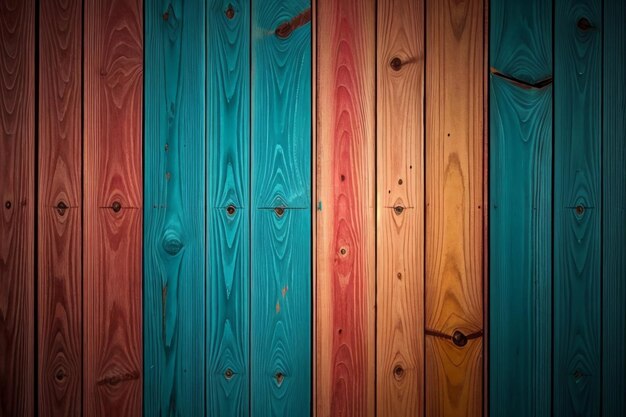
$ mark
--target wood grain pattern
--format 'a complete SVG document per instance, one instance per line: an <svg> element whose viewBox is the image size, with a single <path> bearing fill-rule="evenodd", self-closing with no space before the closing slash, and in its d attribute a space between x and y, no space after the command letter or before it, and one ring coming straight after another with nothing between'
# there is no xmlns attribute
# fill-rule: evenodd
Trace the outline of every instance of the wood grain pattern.
<svg viewBox="0 0 626 417"><path fill-rule="evenodd" d="M602 245L603 250L602 269L602 415L606 417L626 415L626 348L626 303L626 258L623 253L626 246L626 142L624 138L626 130L626 92L624 76L626 67L626 3L620 0L605 0L603 8L604 12L603 59L603 133L602 176L603 180Z"/></svg>
<svg viewBox="0 0 626 417"><path fill-rule="evenodd" d="M407 416L422 416L424 411L424 167L424 5L422 1L406 0L382 0L378 2L377 20L377 188L377 316L376 320L377 336L376 370L377 374L377 417Z"/></svg>
<svg viewBox="0 0 626 417"><path fill-rule="evenodd" d="M317 26L319 47L317 51L317 204L316 347L316 416L321 417L340 416L371 417L375 415L375 127L375 30L376 2L370 1L319 1Z"/></svg>
<svg viewBox="0 0 626 417"><path fill-rule="evenodd" d="M205 44L203 34L205 28L204 1L183 1L153 2L146 5L145 142L144 274L144 375L145 416L179 415L205 416L204 390L205 266L205 209L201 196L205 191L205 114L204 110L205 82Z"/></svg>
<svg viewBox="0 0 626 417"><path fill-rule="evenodd" d="M425 300L427 341L426 346L426 415L449 416L482 416L483 252L483 215L482 210L483 188L483 122L484 4L482 0L470 0L463 2L447 2L431 1L426 8L426 49L429 53L426 62L426 264ZM449 339L455 332L476 338L468 340L466 346L458 346Z"/></svg>
<svg viewBox="0 0 626 417"><path fill-rule="evenodd" d="M251 413L255 417L309 415L311 407L311 205L311 47L310 3L306 0L258 0L252 6L252 234L251 340Z"/></svg>
<svg viewBox="0 0 626 417"><path fill-rule="evenodd" d="M82 411L82 229L82 114L81 90L82 86L82 2L75 0L59 0L40 2L39 130L38 274L39 390L39 416L79 416Z"/></svg>
<svg viewBox="0 0 626 417"><path fill-rule="evenodd" d="M552 5L542 0L516 1L497 0L491 2L490 147L490 309L490 411L495 416L551 416L552 276L552 87L549 83L539 88L530 85L552 80Z"/></svg>
<svg viewBox="0 0 626 417"><path fill-rule="evenodd" d="M34 189L35 173L35 133L34 129L35 103L35 65L35 4L33 0L1 0L0 5L0 287L0 389L0 416L33 416L35 411L34 327L34 263L35 193Z"/></svg>
<svg viewBox="0 0 626 417"><path fill-rule="evenodd" d="M556 0L555 5L555 28L554 139L555 164L554 169L554 341L553 415L596 416L600 411L600 385L601 379L600 346L601 340L600 281L601 155L602 29L601 0Z"/></svg>
<svg viewBox="0 0 626 417"><path fill-rule="evenodd" d="M84 353L83 412L85 416L137 416L142 414L142 238L142 162L143 6L141 0L89 0L85 2L84 41L84 233L83 237L84 265Z"/></svg>
<svg viewBox="0 0 626 417"><path fill-rule="evenodd" d="M250 283L249 258L250 236L250 63L250 1L214 0L209 2L207 10L208 48L207 66L208 76L207 100L208 144L208 251L207 258L209 263L207 287L207 402L209 415L228 417L249 416L250 404L249 293Z"/></svg>

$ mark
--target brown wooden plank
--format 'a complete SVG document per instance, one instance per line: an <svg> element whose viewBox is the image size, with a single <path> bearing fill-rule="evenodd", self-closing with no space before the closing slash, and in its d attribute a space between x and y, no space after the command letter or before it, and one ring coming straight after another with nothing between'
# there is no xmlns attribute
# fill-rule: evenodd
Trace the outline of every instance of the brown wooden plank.
<svg viewBox="0 0 626 417"><path fill-rule="evenodd" d="M84 416L139 416L142 409L142 281L141 266L142 244L142 162L143 6L141 0L87 0L85 4L84 93L84 280Z"/></svg>
<svg viewBox="0 0 626 417"><path fill-rule="evenodd" d="M317 195L318 201L317 214L316 363L316 411L318 417L338 416L371 417L375 415L375 203L375 30L376 1L349 0L341 2L322 0L318 4L317 30L319 45L324 45L317 50Z"/></svg>
<svg viewBox="0 0 626 417"><path fill-rule="evenodd" d="M427 4L426 26L428 58L426 62L426 146L426 330L427 334L426 353L427 372L426 401L426 414L441 416L482 416L482 395L483 265L483 184L484 52L484 0L472 0L465 2L443 2L432 0ZM463 335L471 339L463 346L457 346L450 337L456 334L458 345L463 345Z"/></svg>
<svg viewBox="0 0 626 417"><path fill-rule="evenodd" d="M424 147L423 118L424 94L424 3L420 0L379 0L378 5L377 40L377 183L377 407L378 417L423 416L424 384L424 274L424 221L423 212L424 178L423 151Z"/></svg>
<svg viewBox="0 0 626 417"><path fill-rule="evenodd" d="M0 416L32 416L34 412L34 380L35 376L34 363L34 215L35 207L34 184L35 177L34 128L35 103L34 96L34 34L35 8L33 0L0 0L0 242L0 338Z"/></svg>
<svg viewBox="0 0 626 417"><path fill-rule="evenodd" d="M82 316L81 305L82 285L81 194L82 158L82 105L81 101L82 23L82 2L77 0L40 2L39 131L38 272L39 390L39 416L77 416L81 414L82 355Z"/></svg>

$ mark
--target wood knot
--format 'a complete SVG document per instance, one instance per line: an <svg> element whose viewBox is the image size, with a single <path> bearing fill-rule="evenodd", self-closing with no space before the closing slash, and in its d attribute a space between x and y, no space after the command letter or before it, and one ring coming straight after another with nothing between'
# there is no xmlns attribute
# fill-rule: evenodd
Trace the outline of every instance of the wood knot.
<svg viewBox="0 0 626 417"><path fill-rule="evenodd" d="M233 373L232 369L229 368L225 371L224 376L227 380L233 379L232 378L234 375L234 371Z"/></svg>
<svg viewBox="0 0 626 417"><path fill-rule="evenodd" d="M402 275L399 271L397 274L397 277L400 281L402 279Z"/></svg>
<svg viewBox="0 0 626 417"><path fill-rule="evenodd" d="M66 210L69 208L64 201L61 201L57 203L56 208L57 211L60 216L64 216Z"/></svg>
<svg viewBox="0 0 626 417"><path fill-rule="evenodd" d="M398 71L401 69L402 65L402 60L398 57L394 57L390 62L390 66L394 71Z"/></svg>
<svg viewBox="0 0 626 417"><path fill-rule="evenodd" d="M167 232L164 237L163 242L163 248L168 255L174 256L178 254L182 249L184 245L181 240L176 233L172 232Z"/></svg>
<svg viewBox="0 0 626 417"><path fill-rule="evenodd" d="M58 382L62 382L64 379L66 375L63 369L59 369L55 374L55 378Z"/></svg>
<svg viewBox="0 0 626 417"><path fill-rule="evenodd" d="M163 13L162 17L164 21L168 21L169 17L169 12L167 11Z"/></svg>
<svg viewBox="0 0 626 417"><path fill-rule="evenodd" d="M347 249L344 247L343 246L340 250L340 254L343 256L345 256L347 253Z"/></svg>
<svg viewBox="0 0 626 417"><path fill-rule="evenodd" d="M11 201L6 201L4 206L5 206L6 209L11 209L12 205Z"/></svg>
<svg viewBox="0 0 626 417"><path fill-rule="evenodd" d="M284 379L284 374L280 371L275 374L275 379L278 385L280 386L282 383Z"/></svg>
<svg viewBox="0 0 626 417"><path fill-rule="evenodd" d="M235 11L232 5L233 4L229 4L225 12L226 17L230 20L231 19L233 19L235 15Z"/></svg>
<svg viewBox="0 0 626 417"><path fill-rule="evenodd" d="M580 215L584 214L585 209L584 206L583 206L579 204L579 205L576 206L575 209L576 214L580 216Z"/></svg>
<svg viewBox="0 0 626 417"><path fill-rule="evenodd" d="M285 211L285 209L286 208L278 206L280 207L275 207L274 210L275 214L279 217L282 217Z"/></svg>
<svg viewBox="0 0 626 417"><path fill-rule="evenodd" d="M114 201L111 206L112 210L116 213L120 211L122 207L120 202L116 201Z"/></svg>
<svg viewBox="0 0 626 417"><path fill-rule="evenodd" d="M289 37L292 32L296 29L308 23L311 19L311 9L309 8L304 11L287 22L283 23L276 28L274 32L276 36L282 39Z"/></svg>
<svg viewBox="0 0 626 417"><path fill-rule="evenodd" d="M468 340L467 336L458 330L455 330L452 336L452 340L455 345L459 347L463 347L467 344Z"/></svg>
<svg viewBox="0 0 626 417"><path fill-rule="evenodd" d="M401 365L396 365L393 370L393 374L395 379L398 381L399 381L404 377L405 373L405 371Z"/></svg>
<svg viewBox="0 0 626 417"><path fill-rule="evenodd" d="M587 18L583 17L577 21L577 26L580 30L585 31L586 31L593 27L592 26L590 22Z"/></svg>
<svg viewBox="0 0 626 417"><path fill-rule="evenodd" d="M404 207L398 205L393 207L394 213L397 215L401 215L403 213L404 209Z"/></svg>
<svg viewBox="0 0 626 417"><path fill-rule="evenodd" d="M577 370L574 371L573 376L576 380L580 380L584 375L581 371L577 369Z"/></svg>
<svg viewBox="0 0 626 417"><path fill-rule="evenodd" d="M229 216L230 216L234 215L236 211L236 207L235 206L231 204L226 209L227 212Z"/></svg>

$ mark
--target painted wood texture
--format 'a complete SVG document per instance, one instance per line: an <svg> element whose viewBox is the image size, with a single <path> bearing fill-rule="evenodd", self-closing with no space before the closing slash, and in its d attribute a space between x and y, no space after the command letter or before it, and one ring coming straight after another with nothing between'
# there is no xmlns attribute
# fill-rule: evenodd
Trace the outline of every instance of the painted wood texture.
<svg viewBox="0 0 626 417"><path fill-rule="evenodd" d="M377 310L376 327L377 417L387 417L405 415L422 416L424 411L424 167L424 8L423 1L405 0L382 0L378 2L377 21L377 205Z"/></svg>
<svg viewBox="0 0 626 417"><path fill-rule="evenodd" d="M251 262L251 410L253 416L309 415L311 407L311 243L311 44L310 3L305 0L258 0L252 6L252 250L254 257Z"/></svg>
<svg viewBox="0 0 626 417"><path fill-rule="evenodd" d="M144 416L180 415L191 416L205 416L204 392L205 264L205 211L202 196L205 191L205 114L204 110L205 62L205 44L203 34L205 29L204 1L183 1L153 2L146 5L145 133L144 284L144 366L145 370L144 395Z"/></svg>
<svg viewBox="0 0 626 417"><path fill-rule="evenodd" d="M35 3L31 0L1 0L0 5L0 225L0 326L0 416L33 416L35 411L34 288L35 243L34 239L35 217L35 129Z"/></svg>
<svg viewBox="0 0 626 417"><path fill-rule="evenodd" d="M250 273L249 269L250 225L250 52L250 1L212 0L207 7L208 53L207 60L208 84L207 88L208 158L208 244L207 319L207 414L228 417L249 415L250 406L249 321L249 303Z"/></svg>
<svg viewBox="0 0 626 417"><path fill-rule="evenodd" d="M483 300L483 215L482 211L483 191L483 160L484 22L484 4L482 0L472 0L465 2L430 2L426 8L426 49L429 53L426 62L426 270L425 290L426 362L426 416L481 416L483 396L482 387L483 373L482 360Z"/></svg>
<svg viewBox="0 0 626 417"><path fill-rule="evenodd" d="M143 28L143 6L141 0L89 0L84 3L84 230L83 238L84 267L84 347L83 410L84 416L139 416L142 412L142 188Z"/></svg>
<svg viewBox="0 0 626 417"><path fill-rule="evenodd" d="M551 416L552 276L552 4L541 0L515 2L500 0L491 2L490 89L490 303L490 413L494 416Z"/></svg>
<svg viewBox="0 0 626 417"><path fill-rule="evenodd" d="M554 89L554 150L555 156L554 177L554 342L553 415L569 415L586 416L599 415L601 379L600 348L601 338L600 283L601 255L600 250L601 176L601 155L602 29L601 2L597 0L557 0L555 4L554 53L555 78Z"/></svg>
<svg viewBox="0 0 626 417"><path fill-rule="evenodd" d="M603 93L603 115L602 176L603 180L602 245L602 280L602 414L606 417L626 415L626 348L626 303L626 259L623 252L626 247L626 142L624 138L626 130L626 93L624 77L626 71L626 3L621 0L604 0Z"/></svg>
<svg viewBox="0 0 626 417"><path fill-rule="evenodd" d="M340 2L322 1L318 3L317 42L324 47L317 49L317 181L316 316L316 417L342 416L371 417L375 415L375 164L375 32L370 29L375 27L376 1L369 0Z"/></svg>
<svg viewBox="0 0 626 417"><path fill-rule="evenodd" d="M38 280L38 356L39 416L78 416L82 410L82 204L82 1L65 1L45 1L40 3L39 84L39 127Z"/></svg>

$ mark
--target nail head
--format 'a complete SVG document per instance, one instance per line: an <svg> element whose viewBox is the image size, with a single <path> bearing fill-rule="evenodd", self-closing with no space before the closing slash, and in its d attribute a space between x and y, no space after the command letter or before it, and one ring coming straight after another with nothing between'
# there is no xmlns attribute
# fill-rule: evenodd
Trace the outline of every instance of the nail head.
<svg viewBox="0 0 626 417"><path fill-rule="evenodd" d="M468 340L466 336L461 332L457 330L453 333L452 338L452 340L455 345L459 347L462 347L466 345Z"/></svg>

